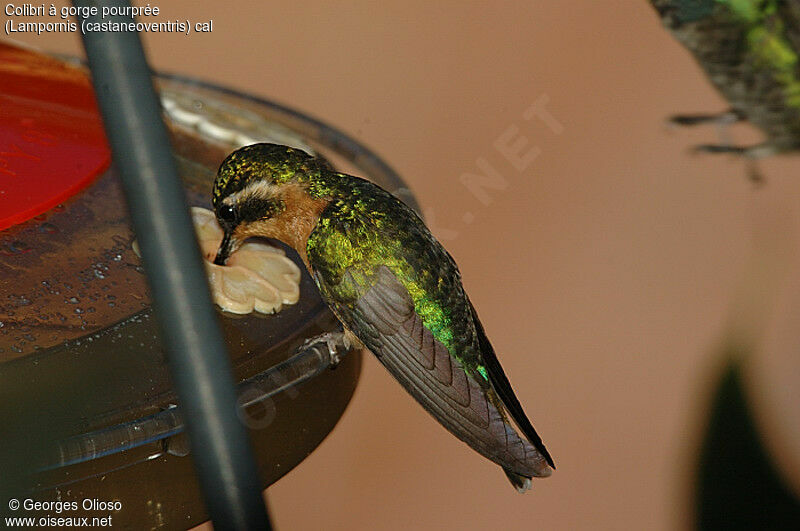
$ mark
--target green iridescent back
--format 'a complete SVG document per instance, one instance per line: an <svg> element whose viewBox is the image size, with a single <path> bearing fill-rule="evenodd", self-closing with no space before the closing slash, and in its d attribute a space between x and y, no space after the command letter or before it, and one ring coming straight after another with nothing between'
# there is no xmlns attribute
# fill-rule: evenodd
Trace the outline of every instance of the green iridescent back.
<svg viewBox="0 0 800 531"><path fill-rule="evenodd" d="M472 312L464 292L456 264L447 252L428 230L416 213L399 200L371 182L352 176L324 171L309 184L312 195L328 196L333 198L308 240L307 251L311 266L324 282L318 282L322 295L337 314L349 325L345 316L350 314L359 298L371 287L378 266L387 266L408 291L414 303L415 312L421 317L424 325L440 343L472 373L486 374L481 362Z"/></svg>

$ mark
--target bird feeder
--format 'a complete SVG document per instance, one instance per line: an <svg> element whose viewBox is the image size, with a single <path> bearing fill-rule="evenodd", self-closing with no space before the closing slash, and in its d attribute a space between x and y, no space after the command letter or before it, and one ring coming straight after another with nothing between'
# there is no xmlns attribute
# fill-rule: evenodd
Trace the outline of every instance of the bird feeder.
<svg viewBox="0 0 800 531"><path fill-rule="evenodd" d="M207 520L184 431L182 414L173 392L141 262L133 247L134 237L116 170L113 166L87 74L82 65L3 44L0 48L0 363L0 417L6 456L0 464L15 467L23 483L29 472L38 498L121 500L121 509L114 513L114 522L137 528L174 524L186 527ZM264 487L276 481L309 455L338 422L354 391L361 366L360 352L351 353L332 371L326 351L300 348L306 339L337 328L337 320L323 304L296 253L283 246L282 251L300 266L299 299L273 314L219 312L243 412L253 442ZM335 129L286 107L232 90L174 76L157 76L156 82L179 170L190 206L210 208L211 188L218 165L231 150L257 141L292 145L326 158L339 170L368 177L402 198L414 202L395 173L367 149Z"/></svg>

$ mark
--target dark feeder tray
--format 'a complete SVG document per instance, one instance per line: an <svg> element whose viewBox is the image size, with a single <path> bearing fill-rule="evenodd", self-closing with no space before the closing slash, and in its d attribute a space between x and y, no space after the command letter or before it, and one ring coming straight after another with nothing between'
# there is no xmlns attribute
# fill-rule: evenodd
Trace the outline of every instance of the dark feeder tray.
<svg viewBox="0 0 800 531"><path fill-rule="evenodd" d="M37 465L34 500L118 500L123 508L112 514L115 526L187 527L207 520L176 401L150 303L143 268L131 245L133 238L119 181L112 166L85 190L44 213L0 232L0 397L0 415L12 429L1 436L7 446ZM336 320L323 304L296 253L284 248L303 270L300 301L273 315L219 313L250 432L264 486L272 484L308 456L336 424L354 392L361 366L361 352L352 352L332 371L325 353L315 349L296 354L305 339L336 328ZM272 141L309 149L324 156L339 169L369 178L416 206L400 178L377 157L338 131L290 109L231 90L177 77L159 76L157 83L190 205L210 208L210 191L217 166L234 147L256 141Z"/></svg>

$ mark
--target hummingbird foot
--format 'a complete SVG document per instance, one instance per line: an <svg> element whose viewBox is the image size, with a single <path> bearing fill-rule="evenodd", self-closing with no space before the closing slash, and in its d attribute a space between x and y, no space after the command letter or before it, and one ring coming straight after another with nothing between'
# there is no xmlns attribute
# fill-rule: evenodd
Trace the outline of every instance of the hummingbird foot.
<svg viewBox="0 0 800 531"><path fill-rule="evenodd" d="M692 147L694 151L700 153L709 153L718 154L725 153L745 156L749 148L747 147L722 144L723 145L709 144L703 144Z"/></svg>
<svg viewBox="0 0 800 531"><path fill-rule="evenodd" d="M337 367L343 357L355 346L348 336L347 332L330 332L321 334L308 339L303 343L299 350L318 349L316 350L329 358L329 368L334 369Z"/></svg>
<svg viewBox="0 0 800 531"><path fill-rule="evenodd" d="M669 123L672 125L688 127L705 124L715 125L720 145L714 147L727 148L732 147L733 142L730 133L730 126L740 121L745 120L745 116L734 108L722 113L710 114L676 115L669 118Z"/></svg>
<svg viewBox="0 0 800 531"><path fill-rule="evenodd" d="M741 112L731 109L722 113L706 114L699 113L697 114L673 115L668 120L669 124L686 127L704 124L711 124L721 126L726 126L745 119Z"/></svg>
<svg viewBox="0 0 800 531"><path fill-rule="evenodd" d="M743 157L748 160L748 178L755 184L763 184L764 178L757 166L757 160L774 155L780 152L779 148L768 142L749 146L717 145L699 145L694 147L694 151L700 153L712 153L716 154L725 153L731 154Z"/></svg>

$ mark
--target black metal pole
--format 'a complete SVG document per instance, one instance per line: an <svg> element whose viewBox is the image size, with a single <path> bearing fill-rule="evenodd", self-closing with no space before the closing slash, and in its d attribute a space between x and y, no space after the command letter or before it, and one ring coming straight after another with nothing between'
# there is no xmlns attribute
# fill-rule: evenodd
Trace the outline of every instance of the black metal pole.
<svg viewBox="0 0 800 531"><path fill-rule="evenodd" d="M102 32L81 31L91 71L95 90L116 165L119 170L147 274L154 308L158 317L174 384L182 407L192 448L192 455L208 510L216 529L268 529L269 525L254 457L247 433L237 414L237 399L226 350L211 299L184 193L178 177L166 129L162 121L160 104L155 92L138 33L131 31ZM73 0L76 6L101 9L105 6L130 7L129 1ZM88 18L86 22L134 22L130 16L108 16L101 20L101 12Z"/></svg>

